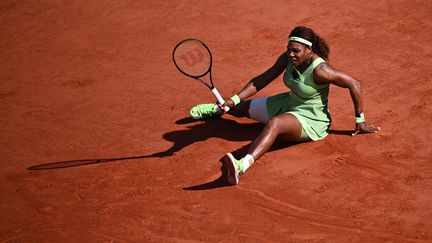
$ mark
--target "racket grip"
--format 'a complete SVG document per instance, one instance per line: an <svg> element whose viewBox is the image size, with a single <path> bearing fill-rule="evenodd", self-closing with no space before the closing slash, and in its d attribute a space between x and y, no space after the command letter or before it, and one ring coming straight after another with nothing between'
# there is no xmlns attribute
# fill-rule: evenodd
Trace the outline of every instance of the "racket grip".
<svg viewBox="0 0 432 243"><path fill-rule="evenodd" d="M217 99L219 104L222 105L226 102L225 101L220 94L216 88L215 87L211 89L211 90ZM229 107L227 106L225 106L224 109L225 112L228 112L229 111Z"/></svg>

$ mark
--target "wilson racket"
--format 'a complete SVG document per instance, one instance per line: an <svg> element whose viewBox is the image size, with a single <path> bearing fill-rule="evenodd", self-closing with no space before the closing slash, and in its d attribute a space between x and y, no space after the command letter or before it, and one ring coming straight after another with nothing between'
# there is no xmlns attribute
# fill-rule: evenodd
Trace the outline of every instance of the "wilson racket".
<svg viewBox="0 0 432 243"><path fill-rule="evenodd" d="M175 47L172 54L174 63L178 70L185 75L192 78L197 80L203 84L211 90L220 105L224 105L225 101L220 94L216 88L213 82L212 77L212 56L210 50L202 41L195 39L187 39L178 43ZM201 79L209 73L209 82ZM225 106L225 112L229 111L229 107Z"/></svg>

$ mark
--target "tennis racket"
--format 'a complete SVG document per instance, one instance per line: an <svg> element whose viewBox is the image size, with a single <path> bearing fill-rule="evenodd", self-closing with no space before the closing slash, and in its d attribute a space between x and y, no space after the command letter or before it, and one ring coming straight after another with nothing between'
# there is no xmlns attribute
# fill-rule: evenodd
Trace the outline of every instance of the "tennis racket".
<svg viewBox="0 0 432 243"><path fill-rule="evenodd" d="M210 50L202 41L195 39L187 39L178 43L175 47L172 54L174 63L178 70L185 75L199 81L211 90L220 105L224 105L225 101L222 97L219 92L216 88L213 82L212 77L212 56ZM209 82L202 79L205 75L209 74ZM229 106L225 106L225 113L229 110Z"/></svg>

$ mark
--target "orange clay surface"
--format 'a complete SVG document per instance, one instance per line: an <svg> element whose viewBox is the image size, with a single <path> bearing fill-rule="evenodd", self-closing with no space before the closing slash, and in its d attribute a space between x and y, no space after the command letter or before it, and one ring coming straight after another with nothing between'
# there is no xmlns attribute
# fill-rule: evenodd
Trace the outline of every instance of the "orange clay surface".
<svg viewBox="0 0 432 243"><path fill-rule="evenodd" d="M432 236L432 79L432 3L428 1L379 0L375 1L310 0L300 1L229 1L108 1L100 0L78 1L26 1L4 0L0 2L0 159L0 242L283 242L432 242ZM322 141L292 145L279 142L244 174L238 186L227 186L221 175L221 158L227 151L242 156L263 127L251 120L229 116L204 122L188 120L188 110L197 103L214 102L214 97L203 85L178 73L171 59L172 49L179 40L192 37L202 39L211 48L214 58L214 80L223 96L229 97L237 92L253 77L266 70L286 48L288 33L297 25L308 25L329 42L331 48L330 63L362 81L366 120L383 128L378 134L350 136L354 123L353 107L348 90L332 86L329 105L333 116L331 134ZM286 91L280 77L255 97L271 95Z"/></svg>

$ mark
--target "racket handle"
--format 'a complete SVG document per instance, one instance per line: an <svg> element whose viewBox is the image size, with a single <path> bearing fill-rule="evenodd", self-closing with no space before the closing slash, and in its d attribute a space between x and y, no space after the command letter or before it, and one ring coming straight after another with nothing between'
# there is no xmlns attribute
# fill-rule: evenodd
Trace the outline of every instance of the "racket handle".
<svg viewBox="0 0 432 243"><path fill-rule="evenodd" d="M215 87L211 89L211 90L217 99L219 104L222 105L226 102L225 101L220 94L216 88ZM229 107L227 106L225 106L224 109L225 112L228 112L229 111Z"/></svg>

